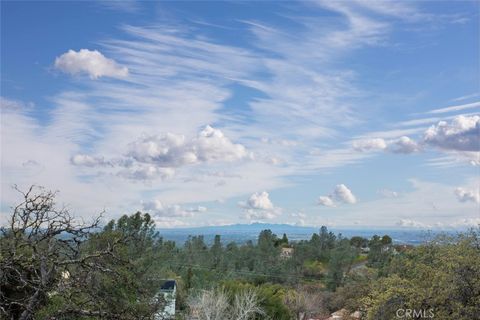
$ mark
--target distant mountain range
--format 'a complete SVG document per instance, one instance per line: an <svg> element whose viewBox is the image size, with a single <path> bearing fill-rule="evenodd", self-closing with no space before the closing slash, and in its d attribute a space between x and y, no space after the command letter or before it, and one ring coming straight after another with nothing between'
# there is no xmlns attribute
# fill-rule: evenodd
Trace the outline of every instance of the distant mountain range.
<svg viewBox="0 0 480 320"><path fill-rule="evenodd" d="M185 228L163 229L159 229L171 232L177 232L182 233L189 232L193 232L194 234L211 233L219 232L219 234L228 233L259 232L266 229L270 229L275 233L286 233L291 232L295 233L299 232L304 233L309 233L318 232L319 228L313 227L291 225L289 224L279 224L257 223L253 223L251 224L237 224L217 226L209 226L193 227Z"/></svg>
<svg viewBox="0 0 480 320"><path fill-rule="evenodd" d="M313 233L318 233L320 227L300 226L285 224L251 223L253 224L236 224L220 226L209 226L182 228L166 229L158 229L162 237L167 240L171 240L176 242L182 244L191 236L203 235L206 243L210 244L216 234L220 235L224 243L234 241L238 243L243 243L249 240L255 241L262 230L269 229L280 237L285 233L291 241L305 240L310 239ZM349 228L333 227L328 229L336 234L341 233L343 237L361 236L366 238L370 238L376 234L381 236L387 234L392 237L395 243L418 244L431 238L438 233L429 231L386 228Z"/></svg>

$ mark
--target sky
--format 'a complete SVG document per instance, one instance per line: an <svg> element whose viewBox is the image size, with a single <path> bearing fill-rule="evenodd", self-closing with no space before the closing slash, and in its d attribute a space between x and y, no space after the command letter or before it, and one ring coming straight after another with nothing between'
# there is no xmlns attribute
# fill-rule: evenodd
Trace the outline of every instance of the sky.
<svg viewBox="0 0 480 320"><path fill-rule="evenodd" d="M140 211L150 213L160 228L263 222L312 226L459 229L480 225L480 124L479 3L475 1L348 1L241 1L174 1L170 2L108 1L1 1L1 215L3 223L20 197L12 186L25 190L32 184L58 191L57 204L68 208L76 217L86 219L104 211L105 220Z"/></svg>

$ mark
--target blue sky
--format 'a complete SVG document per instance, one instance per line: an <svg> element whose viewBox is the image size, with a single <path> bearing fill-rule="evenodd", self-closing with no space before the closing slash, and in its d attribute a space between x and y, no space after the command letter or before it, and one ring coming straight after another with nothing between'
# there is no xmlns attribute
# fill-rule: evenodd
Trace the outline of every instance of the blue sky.
<svg viewBox="0 0 480 320"><path fill-rule="evenodd" d="M479 190L480 140L479 17L478 2L413 1L197 2L22 2L1 2L1 202L3 219L19 197L10 186L36 184L60 191L59 202L67 204L77 216L89 217L105 209L107 219L138 210L152 212L159 226L168 227L264 222L331 226L429 228L461 228L480 224Z"/></svg>

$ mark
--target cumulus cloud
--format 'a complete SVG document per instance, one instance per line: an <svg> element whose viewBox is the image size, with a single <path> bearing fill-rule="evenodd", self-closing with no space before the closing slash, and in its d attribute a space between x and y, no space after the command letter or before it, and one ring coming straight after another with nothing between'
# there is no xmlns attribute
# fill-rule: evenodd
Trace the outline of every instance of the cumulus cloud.
<svg viewBox="0 0 480 320"><path fill-rule="evenodd" d="M224 136L223 132L208 125L199 133L198 137L191 142L191 147L199 160L200 161L235 161L250 156L243 145L232 143L228 138Z"/></svg>
<svg viewBox="0 0 480 320"><path fill-rule="evenodd" d="M340 184L336 186L331 195L325 196L320 196L317 202L319 205L331 207L335 207L337 202L348 204L354 204L358 201L355 196L352 192L345 184Z"/></svg>
<svg viewBox="0 0 480 320"><path fill-rule="evenodd" d="M462 202L470 202L480 203L480 190L470 190L465 188L459 187L454 190L454 193L459 201Z"/></svg>
<svg viewBox="0 0 480 320"><path fill-rule="evenodd" d="M176 172L175 168L191 164L221 161L229 162L246 158L253 158L243 145L234 143L219 130L206 126L196 137L189 139L182 135L167 133L161 135L145 136L127 145L127 151L123 157L106 160L102 157L83 154L77 154L71 157L70 161L74 166L97 167L108 166L121 168L116 175L124 178L134 180L153 180L159 178L163 180L172 177ZM237 175L231 175L217 173L217 177L240 177Z"/></svg>
<svg viewBox="0 0 480 320"><path fill-rule="evenodd" d="M193 217L197 213L207 212L207 207L200 206L189 208L184 208L178 204L170 205L166 205L161 201L155 198L155 200L147 202L142 203L143 210L144 210L158 217Z"/></svg>
<svg viewBox="0 0 480 320"><path fill-rule="evenodd" d="M461 115L456 117L449 123L445 121L441 121L429 128L424 135L424 142L430 145L438 147L445 150L468 151L480 151L480 116L465 116Z"/></svg>
<svg viewBox="0 0 480 320"><path fill-rule="evenodd" d="M428 228L429 226L425 224L415 220L409 219L401 219L395 224L400 227L411 228Z"/></svg>
<svg viewBox="0 0 480 320"><path fill-rule="evenodd" d="M185 227L189 225L184 221L175 217L174 217L153 216L153 222L154 220L156 226L162 228L172 228Z"/></svg>
<svg viewBox="0 0 480 320"><path fill-rule="evenodd" d="M229 162L249 157L249 154L243 145L234 143L223 134L223 132L210 126L206 126L195 138L188 140L182 135L178 135L169 133L159 136L150 136L144 137L130 144L127 155L139 162L149 163L153 163L161 167L174 167L201 162L220 161L225 161Z"/></svg>
<svg viewBox="0 0 480 320"><path fill-rule="evenodd" d="M93 167L100 166L109 165L111 164L102 157L97 157L84 154L78 154L73 156L72 156L70 160L73 165L80 166Z"/></svg>
<svg viewBox="0 0 480 320"><path fill-rule="evenodd" d="M352 143L353 148L357 151L364 152L372 151L383 150L387 148L387 144L385 140L381 138L371 138L373 139L369 139L357 140Z"/></svg>
<svg viewBox="0 0 480 320"><path fill-rule="evenodd" d="M263 192L257 193L252 194L247 201L239 202L239 206L243 208L244 212L243 217L249 220L255 220L272 219L278 217L281 213L281 209L277 207L276 208L270 199L268 192L264 191Z"/></svg>
<svg viewBox="0 0 480 320"><path fill-rule="evenodd" d="M300 226L305 226L305 218L308 216L305 213L301 212L295 212L290 214L291 217L296 219L295 223L293 224Z"/></svg>
<svg viewBox="0 0 480 320"><path fill-rule="evenodd" d="M335 187L333 194L334 198L338 201L349 204L353 204L357 202L357 199L349 188L343 184L340 184Z"/></svg>
<svg viewBox="0 0 480 320"><path fill-rule="evenodd" d="M163 167L178 167L187 164L195 163L198 159L193 150L186 146L185 137L186 136L167 133L160 136L145 136L136 141L129 144L127 156L131 157L139 162L146 163L154 163L158 166Z"/></svg>
<svg viewBox="0 0 480 320"><path fill-rule="evenodd" d="M360 152L385 151L396 153L400 153L407 154L416 152L420 151L420 147L418 143L406 136L399 137L401 138L390 140L385 140L381 138L374 138L357 140L353 141L352 145L353 149Z"/></svg>
<svg viewBox="0 0 480 320"><path fill-rule="evenodd" d="M417 142L406 136L403 136L398 139L393 141L389 144L389 151L396 153L408 154L420 151L420 147Z"/></svg>
<svg viewBox="0 0 480 320"><path fill-rule="evenodd" d="M334 201L331 196L320 196L317 202L320 205L330 207L334 207L336 206L334 202Z"/></svg>
<svg viewBox="0 0 480 320"><path fill-rule="evenodd" d="M479 227L480 225L480 218L464 218L456 221L453 225L453 227Z"/></svg>
<svg viewBox="0 0 480 320"><path fill-rule="evenodd" d="M97 79L100 77L124 78L128 76L128 68L117 64L114 60L106 58L103 54L96 50L82 49L78 51L70 50L55 59L55 68L72 75L83 74L88 74L91 79Z"/></svg>
<svg viewBox="0 0 480 320"><path fill-rule="evenodd" d="M269 198L269 194L265 191L264 191L260 193L255 193L251 195L247 202L242 202L242 206L249 209L271 210L274 208L273 204Z"/></svg>
<svg viewBox="0 0 480 320"><path fill-rule="evenodd" d="M153 180L159 178L163 180L173 177L175 173L175 169L171 168L157 167L153 165L138 165L138 164L121 170L116 174L120 177L131 180L142 180L140 181Z"/></svg>

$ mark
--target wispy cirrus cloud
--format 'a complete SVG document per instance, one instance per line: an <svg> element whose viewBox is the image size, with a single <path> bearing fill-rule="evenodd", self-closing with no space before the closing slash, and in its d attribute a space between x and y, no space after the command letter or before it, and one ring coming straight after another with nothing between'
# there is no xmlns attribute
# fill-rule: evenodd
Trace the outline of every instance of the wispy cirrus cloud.
<svg viewBox="0 0 480 320"><path fill-rule="evenodd" d="M413 153L420 150L427 119L415 119L406 121L424 121L398 127L386 121L373 132L362 133L366 123L377 114L368 108L370 97L362 86L362 76L352 63L343 64L343 59L362 49L388 46L396 21L416 23L426 16L413 3L324 2L299 4L305 11L288 10L269 22L243 18L235 22L235 34L235 39L206 32L207 27L219 28L217 23L198 24L193 28L182 21L124 24L114 36L96 42L97 51L87 50L59 52L56 66L63 72L87 77L76 77L69 90L50 97L46 122L24 112L9 112L2 120L2 169L2 188L13 182L27 184L31 180L55 189L68 190L63 199L89 214L94 207L104 206L112 212L124 212L138 209L138 199L150 199L152 194L160 194L168 202L152 205L150 210L157 210L156 219L163 225L181 225L201 218L187 210L191 204L219 199L248 198L240 210L235 199L229 210L242 211L250 221L280 217L281 210L273 204L268 193L254 193L259 190L271 190L296 184L299 176L309 179L319 174L330 173L341 167L360 163L375 156L373 149L396 153ZM356 203L356 196L344 185L325 198L326 204ZM466 107L435 113L436 122L443 120L443 115L473 109ZM351 141L364 138L375 140L354 146ZM13 198L12 193L6 192L4 198Z"/></svg>
<svg viewBox="0 0 480 320"><path fill-rule="evenodd" d="M478 108L480 108L480 103L478 100L477 102L467 103L468 104L457 105L441 108L428 111L427 114L439 114L455 112L471 109Z"/></svg>

